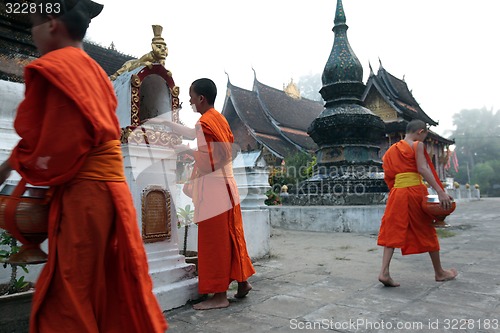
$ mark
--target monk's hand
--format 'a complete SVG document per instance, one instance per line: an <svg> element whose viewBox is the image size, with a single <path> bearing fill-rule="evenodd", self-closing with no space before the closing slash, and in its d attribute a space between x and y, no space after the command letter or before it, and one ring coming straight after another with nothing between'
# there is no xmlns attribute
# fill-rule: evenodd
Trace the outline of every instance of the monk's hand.
<svg viewBox="0 0 500 333"><path fill-rule="evenodd" d="M444 191L440 191L442 192L438 193L439 203L440 201L440 206L444 209L449 209L451 206L453 198Z"/></svg>
<svg viewBox="0 0 500 333"><path fill-rule="evenodd" d="M184 144L180 144L180 145L173 146L174 151L178 154L184 153L189 155L193 156L194 152L193 151L189 146Z"/></svg>

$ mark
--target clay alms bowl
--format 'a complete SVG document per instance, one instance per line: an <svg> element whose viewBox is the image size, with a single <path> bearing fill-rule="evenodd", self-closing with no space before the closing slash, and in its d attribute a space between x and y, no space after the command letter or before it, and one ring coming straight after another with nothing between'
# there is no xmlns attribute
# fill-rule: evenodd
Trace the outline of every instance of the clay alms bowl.
<svg viewBox="0 0 500 333"><path fill-rule="evenodd" d="M432 216L435 220L433 224L436 227L448 227L449 225L444 222L445 218L453 212L456 208L456 202L452 201L451 207L447 209L442 208L440 205L439 200L437 195L428 195L423 199L422 206L423 210L428 214Z"/></svg>
<svg viewBox="0 0 500 333"><path fill-rule="evenodd" d="M50 204L47 198L48 187L39 187L27 186L24 193L19 199L15 212L15 225L18 231L27 242L23 244L19 252L11 256L7 261L14 264L41 263L46 261L47 256L39 247L42 242L47 238L48 222L48 217ZM7 230L10 234L15 234L10 230L5 217L5 213L8 202L12 200L11 195L16 187L15 185L5 184L0 191L0 228Z"/></svg>

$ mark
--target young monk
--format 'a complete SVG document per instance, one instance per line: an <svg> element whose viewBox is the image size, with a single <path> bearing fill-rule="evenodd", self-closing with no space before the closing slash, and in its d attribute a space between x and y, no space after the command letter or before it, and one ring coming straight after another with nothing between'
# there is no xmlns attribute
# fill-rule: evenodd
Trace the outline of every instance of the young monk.
<svg viewBox="0 0 500 333"><path fill-rule="evenodd" d="M0 166L0 184L6 179L13 168L29 183L42 186L49 186L55 190L51 204L49 217L48 240L49 245L48 260L38 279L32 305L30 324L30 333L81 332L91 333L106 332L164 332L168 327L152 289L152 282L148 273L148 264L138 225L131 195L125 179L120 144L120 128L115 112L117 101L111 84L103 69L82 50L82 41L91 19L102 11L102 6L90 1L78 0L37 1L37 10L49 4L59 3L60 12L48 15L41 11L31 14L33 40L42 56L25 67L26 90L24 99L18 108L14 126L21 139L6 162Z"/></svg>
<svg viewBox="0 0 500 333"><path fill-rule="evenodd" d="M192 197L195 207L195 221L198 225L198 254L199 294L214 294L213 297L194 305L194 309L201 310L229 307L227 292L230 283L235 279L238 283L238 289L234 297L239 298L245 297L252 288L247 280L255 271L247 252L242 221L242 217L237 186L232 173L232 154L234 138L228 123L224 116L214 109L214 104L217 92L216 85L212 80L204 78L193 82L189 91L191 107L202 115L197 124L195 130L169 121L162 121L174 131L188 138L197 138L198 149L191 152L195 159L195 164L192 176L194 187ZM177 147L182 150L187 147Z"/></svg>
<svg viewBox="0 0 500 333"><path fill-rule="evenodd" d="M447 281L453 279L457 276L457 271L453 269L446 270L442 268L440 258L440 249L436 231L432 224L433 218L424 212L421 207L423 199L428 194L426 186L422 183L422 177L428 182L437 193L442 207L448 209L451 205L452 197L447 194L439 184L433 173L433 166L427 163L425 148L423 142L428 133L426 125L422 120L413 120L408 123L404 139L391 146L383 156L383 167L385 175L385 180L390 190L386 208L382 221L378 238L378 245L384 246L382 265L378 280L385 286L396 287L401 286L391 278L389 267L395 248L401 248L403 255L423 253L428 251L434 268L436 281Z"/></svg>

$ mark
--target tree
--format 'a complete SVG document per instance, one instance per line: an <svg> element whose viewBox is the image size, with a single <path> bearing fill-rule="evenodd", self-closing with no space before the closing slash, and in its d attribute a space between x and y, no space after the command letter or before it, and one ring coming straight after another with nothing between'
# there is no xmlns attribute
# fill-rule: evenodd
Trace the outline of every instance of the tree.
<svg viewBox="0 0 500 333"><path fill-rule="evenodd" d="M453 116L453 122L456 128L452 135L455 139L456 143L458 157L464 159L469 163L469 167L473 169L476 163L483 163L489 160L500 159L500 110L494 114L492 110L484 109L475 109L463 110Z"/></svg>
<svg viewBox="0 0 500 333"><path fill-rule="evenodd" d="M459 172L451 172L458 182L463 183L470 182L479 184L484 194L491 194L497 185L500 186L500 174L500 111L494 112L485 108L481 109L473 109L463 110L453 116L453 122L456 127L451 137L455 138L456 151L459 164Z"/></svg>
<svg viewBox="0 0 500 333"><path fill-rule="evenodd" d="M5 291L0 287L0 296L5 292L11 294L19 292L25 289L29 284L29 282L24 281L24 276L21 276L18 280L17 275L18 271L17 268L19 267L26 273L28 273L28 270L25 265L20 265L8 263L8 258L12 255L18 253L20 248L18 245L17 240L13 237L6 231L2 230L0 233L0 245L3 248L0 248L0 261L5 269L10 265L11 271L11 275L10 280Z"/></svg>
<svg viewBox="0 0 500 333"><path fill-rule="evenodd" d="M480 163L475 166L473 174L473 182L476 183L481 184L481 188L486 191L490 189L491 185L491 182L495 175L495 171L492 166L488 163Z"/></svg>

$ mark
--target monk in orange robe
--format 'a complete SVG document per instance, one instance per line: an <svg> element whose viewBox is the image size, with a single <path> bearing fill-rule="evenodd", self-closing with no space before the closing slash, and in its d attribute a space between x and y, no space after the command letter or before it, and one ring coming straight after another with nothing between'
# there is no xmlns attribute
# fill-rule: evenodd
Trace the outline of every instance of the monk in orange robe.
<svg viewBox="0 0 500 333"><path fill-rule="evenodd" d="M432 224L433 217L424 212L421 207L424 197L428 195L427 189L422 180L422 176L437 192L441 206L446 209L450 207L452 199L439 184L437 176L432 166L428 162L425 156L426 152L423 142L429 132L424 121L414 120L407 125L405 138L390 147L383 157L383 165L385 180L390 190L385 212L382 221L378 238L378 245L384 246L384 250L381 271L379 275L379 281L386 286L395 287L401 285L390 278L389 267L395 248L401 248L403 255L423 253L428 252L434 268L436 281L445 281L455 278L458 272L454 269L444 270L441 265L439 250L439 244L435 228Z"/></svg>
<svg viewBox="0 0 500 333"><path fill-rule="evenodd" d="M195 164L191 179L194 184L192 197L195 208L194 220L198 225L198 261L199 283L198 289L200 294L214 294L212 298L194 305L193 308L199 310L228 307L227 290L230 283L235 280L238 282L238 289L234 297L239 298L245 297L252 288L247 280L255 271L247 252L237 185L232 173L232 161L234 144L234 138L228 123L224 116L213 108L217 92L214 82L208 79L200 79L193 82L190 88L190 103L194 111L202 114L195 129L187 128L181 125L167 121L161 121L168 125L175 131L189 138L197 138L198 150L191 152L195 160Z"/></svg>
<svg viewBox="0 0 500 333"><path fill-rule="evenodd" d="M42 186L50 186L54 191L49 214L48 241L49 245L48 260L37 281L31 310L30 329L31 333L78 332L94 333L103 332L164 332L168 327L152 289L152 282L148 272L147 260L131 195L125 179L120 144L120 127L115 113L117 102L112 85L101 67L83 51L81 42L91 18L95 16L84 2L67 0L64 12L58 17L35 14L31 17L33 25L32 32L33 40L43 56L28 65L25 70L26 93L18 109L14 126L21 139L8 159L0 167L0 185L14 169L30 184Z"/></svg>

